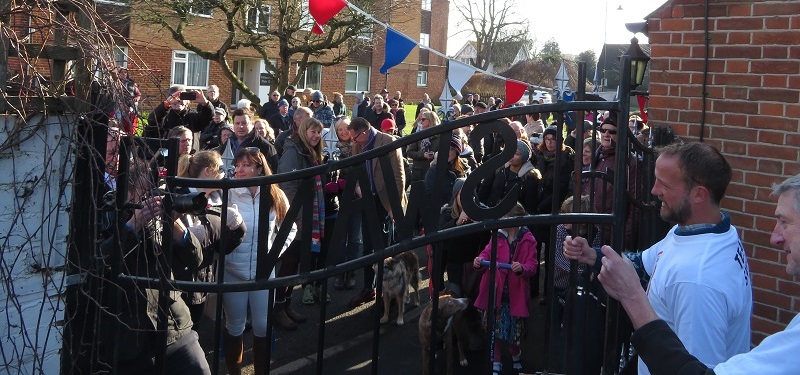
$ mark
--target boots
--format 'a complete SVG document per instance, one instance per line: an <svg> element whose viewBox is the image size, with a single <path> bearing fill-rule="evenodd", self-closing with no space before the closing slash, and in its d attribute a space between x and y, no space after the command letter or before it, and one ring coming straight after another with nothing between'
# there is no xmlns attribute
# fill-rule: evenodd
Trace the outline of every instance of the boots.
<svg viewBox="0 0 800 375"><path fill-rule="evenodd" d="M292 302L291 298L287 298L285 304L284 309L286 314L290 319L296 323L305 323L308 319L303 315L295 311L291 308L291 302Z"/></svg>
<svg viewBox="0 0 800 375"><path fill-rule="evenodd" d="M268 365L267 360L267 355L269 348L268 341L267 337L261 337L253 336L253 351L254 375L262 375L266 373L266 369Z"/></svg>
<svg viewBox="0 0 800 375"><path fill-rule="evenodd" d="M286 302L275 303L274 322L275 326L281 329L288 331L293 331L297 329L297 325L295 323L287 314L286 307L289 301L284 301Z"/></svg>
<svg viewBox="0 0 800 375"><path fill-rule="evenodd" d="M225 360L228 374L241 375L241 367L243 352L243 343L242 336L232 336L226 331L224 334L225 356Z"/></svg>

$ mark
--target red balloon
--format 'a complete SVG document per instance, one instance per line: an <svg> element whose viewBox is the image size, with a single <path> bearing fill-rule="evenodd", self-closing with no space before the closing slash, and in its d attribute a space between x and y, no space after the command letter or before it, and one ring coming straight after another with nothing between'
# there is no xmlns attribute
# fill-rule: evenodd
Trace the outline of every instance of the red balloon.
<svg viewBox="0 0 800 375"><path fill-rule="evenodd" d="M315 20L317 25L313 26L316 28L319 26L320 35L322 32L321 26L325 24L347 5L346 1L342 0L309 0L309 12Z"/></svg>

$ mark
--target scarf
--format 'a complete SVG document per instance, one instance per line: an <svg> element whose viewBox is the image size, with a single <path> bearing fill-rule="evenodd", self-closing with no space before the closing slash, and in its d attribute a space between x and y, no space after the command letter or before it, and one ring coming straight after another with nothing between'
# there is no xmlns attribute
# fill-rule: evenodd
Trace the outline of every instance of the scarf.
<svg viewBox="0 0 800 375"><path fill-rule="evenodd" d="M315 175L314 180L315 178L313 209L312 221L311 246L311 251L314 253L321 253L321 241L324 234L325 214L324 199L320 199L323 193L323 188L321 175ZM320 165L316 160L312 164L315 166Z"/></svg>

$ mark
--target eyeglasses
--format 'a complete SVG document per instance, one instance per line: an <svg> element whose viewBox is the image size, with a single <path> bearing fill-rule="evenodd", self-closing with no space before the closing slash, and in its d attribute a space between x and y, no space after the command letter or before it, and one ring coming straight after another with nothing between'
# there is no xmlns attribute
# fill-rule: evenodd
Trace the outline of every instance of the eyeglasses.
<svg viewBox="0 0 800 375"><path fill-rule="evenodd" d="M612 129L602 128L601 130L600 128L600 133L604 133L602 134L608 133L612 135L616 135L617 134L617 130Z"/></svg>
<svg viewBox="0 0 800 375"><path fill-rule="evenodd" d="M543 141L548 142L554 142L557 140L553 137L547 137L543 139L545 140Z"/></svg>
<svg viewBox="0 0 800 375"><path fill-rule="evenodd" d="M322 101L318 100L314 100L311 102L316 103L322 103Z"/></svg>
<svg viewBox="0 0 800 375"><path fill-rule="evenodd" d="M279 95L277 94L274 94L270 96L274 97L279 97Z"/></svg>

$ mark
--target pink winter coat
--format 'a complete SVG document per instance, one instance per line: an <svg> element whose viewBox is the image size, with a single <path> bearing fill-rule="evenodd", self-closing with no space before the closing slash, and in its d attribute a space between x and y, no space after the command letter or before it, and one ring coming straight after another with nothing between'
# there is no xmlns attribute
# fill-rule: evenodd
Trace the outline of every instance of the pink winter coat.
<svg viewBox="0 0 800 375"><path fill-rule="evenodd" d="M504 263L519 262L522 266L522 274L516 274L510 270L502 268L497 269L495 282L496 292L496 307L500 307L502 292L507 279L510 301L510 314L515 317L529 317L528 301L530 294L530 286L529 279L536 274L538 266L536 246L537 242L529 230L525 232L516 247L513 260L509 260L510 251L508 242L503 232L498 232L497 255L497 263ZM476 269L484 273L481 280L479 293L474 307L485 311L488 306L490 274L488 266L482 266ZM491 256L491 241L478 256L488 261Z"/></svg>

